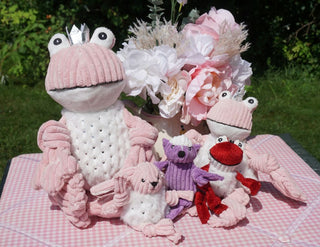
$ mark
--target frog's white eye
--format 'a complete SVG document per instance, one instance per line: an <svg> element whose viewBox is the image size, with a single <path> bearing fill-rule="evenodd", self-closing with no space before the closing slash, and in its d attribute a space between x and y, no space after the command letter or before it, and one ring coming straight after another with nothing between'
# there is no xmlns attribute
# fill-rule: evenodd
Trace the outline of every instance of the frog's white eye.
<svg viewBox="0 0 320 247"><path fill-rule="evenodd" d="M252 97L249 97L244 100L243 101L243 102L251 111L252 112L257 108L258 104L258 100L256 98Z"/></svg>
<svg viewBox="0 0 320 247"><path fill-rule="evenodd" d="M61 50L62 49L69 47L70 47L70 44L67 38L64 34L58 33L53 36L52 37L49 42L48 46L49 54L50 52L50 57L54 54Z"/></svg>
<svg viewBox="0 0 320 247"><path fill-rule="evenodd" d="M90 43L95 43L99 45L103 46L110 49L114 46L115 41L115 37L111 30L107 29L109 28L102 27L98 27L100 28L96 28L91 38Z"/></svg>
<svg viewBox="0 0 320 247"><path fill-rule="evenodd" d="M222 91L219 96L219 99L231 99L232 96L230 92L228 91Z"/></svg>
<svg viewBox="0 0 320 247"><path fill-rule="evenodd" d="M241 148L243 150L244 147L244 143L239 141L240 140L236 140L235 142L234 140L234 144Z"/></svg>
<svg viewBox="0 0 320 247"><path fill-rule="evenodd" d="M216 139L216 143L218 143L227 142L228 140L226 136L221 136Z"/></svg>

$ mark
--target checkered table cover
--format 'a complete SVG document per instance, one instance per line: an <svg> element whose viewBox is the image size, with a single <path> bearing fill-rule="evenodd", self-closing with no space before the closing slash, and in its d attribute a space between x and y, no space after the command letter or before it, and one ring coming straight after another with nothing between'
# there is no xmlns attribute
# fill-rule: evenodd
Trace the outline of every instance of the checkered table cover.
<svg viewBox="0 0 320 247"><path fill-rule="evenodd" d="M269 153L274 155L278 160L280 164L287 168L309 198L306 204L297 202L285 197L276 190L269 181L268 176L260 174L262 185L261 190L256 197L252 197L248 211L247 218L234 227L228 228L212 228L207 225L202 225L198 219L187 215L180 218L175 224L177 229L183 233L184 239L178 246L289 246L320 246L320 178L279 136L267 135L258 135L248 142L260 153ZM91 227L83 230L78 229L68 222L60 210L51 206L46 193L42 191L36 191L31 188L31 179L36 165L42 154L24 154L12 159L10 168L0 202L0 246L119 246L173 246L174 244L162 237L149 238L125 225L118 219L107 220L103 219L95 219Z"/></svg>

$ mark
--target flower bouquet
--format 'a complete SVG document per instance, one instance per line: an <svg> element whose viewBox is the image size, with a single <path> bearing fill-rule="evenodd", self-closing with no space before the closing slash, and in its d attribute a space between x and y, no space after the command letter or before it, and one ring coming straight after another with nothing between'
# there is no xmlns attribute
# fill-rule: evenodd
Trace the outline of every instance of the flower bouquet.
<svg viewBox="0 0 320 247"><path fill-rule="evenodd" d="M129 29L131 35L117 53L124 66L128 81L125 91L126 98L134 99L144 112L159 116L164 119L179 118L180 126L187 125L198 126L206 117L206 113L216 102L221 91L228 90L237 98L241 99L245 93L245 85L249 84L252 73L251 64L241 58L240 54L248 49L249 44L245 42L248 33L244 25L236 23L234 17L228 10L211 8L210 12L199 15L198 10L192 10L189 16L180 21L182 7L187 1L171 0L171 19L168 21L163 18L162 0L148 0L151 4L150 22L138 21ZM175 11L178 5L179 10Z"/></svg>

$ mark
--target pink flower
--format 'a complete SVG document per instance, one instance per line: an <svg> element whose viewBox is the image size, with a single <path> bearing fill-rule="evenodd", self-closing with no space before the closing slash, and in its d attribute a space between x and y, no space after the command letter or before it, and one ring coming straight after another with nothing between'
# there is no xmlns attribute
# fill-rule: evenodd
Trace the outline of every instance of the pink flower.
<svg viewBox="0 0 320 247"><path fill-rule="evenodd" d="M185 101L183 106L182 113L181 121L186 124L190 123L196 126L203 120L205 119L208 111L216 102L217 98L221 91L225 90L230 88L232 84L231 77L231 69L229 65L225 65L220 67L215 62L209 61L204 64L196 67L192 69L189 73L191 76L191 80L187 86Z"/></svg>
<svg viewBox="0 0 320 247"><path fill-rule="evenodd" d="M219 41L219 37L228 30L233 30L240 29L240 25L236 23L234 18L232 14L228 10L222 9L217 10L213 7L209 12L202 15L197 19L195 24L190 23L185 26L183 30L186 34L187 38L194 36L203 35L208 35L214 39L215 41ZM210 54L214 51L213 47Z"/></svg>

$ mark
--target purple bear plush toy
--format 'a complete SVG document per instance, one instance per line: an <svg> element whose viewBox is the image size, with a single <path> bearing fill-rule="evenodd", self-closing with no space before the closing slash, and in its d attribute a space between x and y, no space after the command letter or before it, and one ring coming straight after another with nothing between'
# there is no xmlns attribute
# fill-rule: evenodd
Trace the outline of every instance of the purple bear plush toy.
<svg viewBox="0 0 320 247"><path fill-rule="evenodd" d="M159 161L154 164L161 170L165 172L165 177L168 189L168 190L185 191L191 191L196 192L196 185L201 186L206 184L210 181L224 180L222 179L224 178L216 174L209 173L199 168L194 165L193 161L197 154L199 150L200 146L199 144L192 144L191 140L184 135L182 135L173 137L170 141L167 139L163 138L163 146L165 154L167 158L165 161ZM193 202L180 198L178 204L175 206L171 207L166 217L172 219L176 218L183 210L188 208L192 206Z"/></svg>

